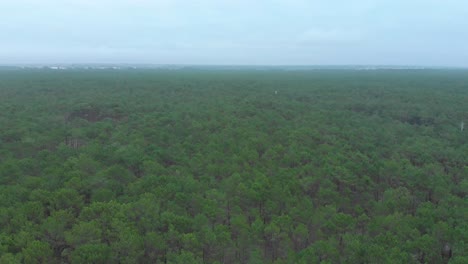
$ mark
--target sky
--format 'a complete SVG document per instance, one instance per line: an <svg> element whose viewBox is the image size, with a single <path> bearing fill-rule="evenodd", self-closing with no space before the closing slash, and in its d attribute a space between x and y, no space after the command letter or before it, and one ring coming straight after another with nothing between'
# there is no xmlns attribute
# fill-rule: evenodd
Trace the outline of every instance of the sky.
<svg viewBox="0 0 468 264"><path fill-rule="evenodd" d="M225 65L395 65L468 67L468 1L463 0L256 0L49 0L0 0L0 64L67 63L182 64Z"/></svg>

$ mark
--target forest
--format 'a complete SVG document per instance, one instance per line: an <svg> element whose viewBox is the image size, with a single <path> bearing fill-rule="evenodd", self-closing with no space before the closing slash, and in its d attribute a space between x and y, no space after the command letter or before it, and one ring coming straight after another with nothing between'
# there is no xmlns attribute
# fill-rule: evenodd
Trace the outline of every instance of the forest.
<svg viewBox="0 0 468 264"><path fill-rule="evenodd" d="M311 69L307 70L186 68L176 69L66 70L2 68L0 72L0 263L273 263L277 264L342 263L468 263L468 71L461 69L393 69L367 70Z"/></svg>

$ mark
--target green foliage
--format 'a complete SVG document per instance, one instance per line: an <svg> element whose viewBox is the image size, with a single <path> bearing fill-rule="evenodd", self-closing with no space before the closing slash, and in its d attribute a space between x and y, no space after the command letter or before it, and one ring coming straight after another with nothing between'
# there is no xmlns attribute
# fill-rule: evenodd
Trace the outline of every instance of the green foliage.
<svg viewBox="0 0 468 264"><path fill-rule="evenodd" d="M38 264L41 263L47 263L51 262L53 257L53 253L52 249L48 243L36 240L31 242L22 250L22 254L24 259L24 263Z"/></svg>
<svg viewBox="0 0 468 264"><path fill-rule="evenodd" d="M109 246L104 244L85 244L76 248L71 254L70 259L72 263L91 263L95 264L104 263L109 263L110 255L111 257L111 252Z"/></svg>
<svg viewBox="0 0 468 264"><path fill-rule="evenodd" d="M73 70L56 72L37 70L0 71L0 263L399 263L466 263L468 248L468 155L468 130L460 131L460 121L467 123L468 103L468 74L462 70L405 70L349 71L329 70L301 71L207 70L147 70L95 71ZM443 253L447 246L451 254Z"/></svg>

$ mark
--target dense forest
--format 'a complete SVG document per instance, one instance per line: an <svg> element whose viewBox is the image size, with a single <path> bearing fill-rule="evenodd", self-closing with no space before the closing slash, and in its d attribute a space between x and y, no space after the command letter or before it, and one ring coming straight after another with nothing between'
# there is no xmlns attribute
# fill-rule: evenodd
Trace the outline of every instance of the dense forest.
<svg viewBox="0 0 468 264"><path fill-rule="evenodd" d="M0 263L374 263L468 263L468 70L288 70L205 69L176 69L90 70L4 69L0 71Z"/></svg>

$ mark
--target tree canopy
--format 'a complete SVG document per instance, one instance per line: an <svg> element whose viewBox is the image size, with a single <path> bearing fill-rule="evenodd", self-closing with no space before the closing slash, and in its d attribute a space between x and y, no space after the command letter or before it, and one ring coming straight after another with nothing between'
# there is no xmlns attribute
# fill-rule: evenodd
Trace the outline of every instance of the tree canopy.
<svg viewBox="0 0 468 264"><path fill-rule="evenodd" d="M0 263L364 263L468 263L468 131L460 124L468 122L468 72L463 70L386 70L364 71L344 70L266 71L244 70L57 70L0 70Z"/></svg>

